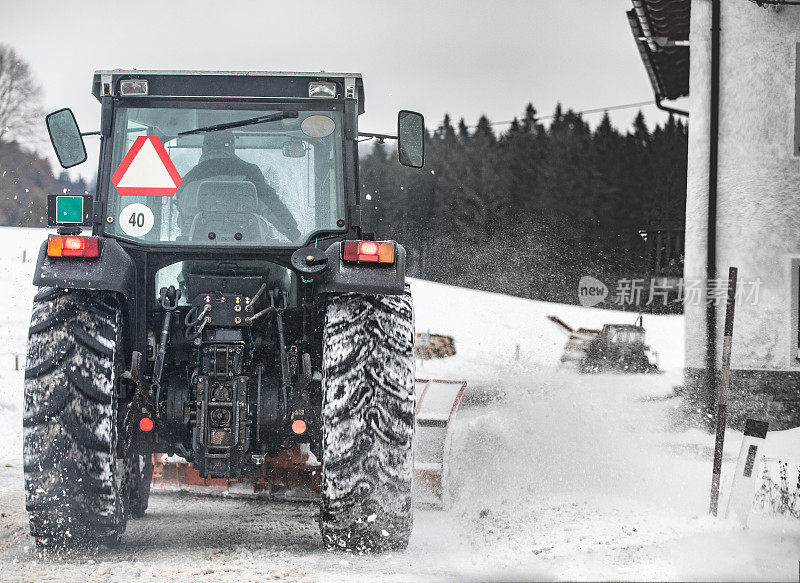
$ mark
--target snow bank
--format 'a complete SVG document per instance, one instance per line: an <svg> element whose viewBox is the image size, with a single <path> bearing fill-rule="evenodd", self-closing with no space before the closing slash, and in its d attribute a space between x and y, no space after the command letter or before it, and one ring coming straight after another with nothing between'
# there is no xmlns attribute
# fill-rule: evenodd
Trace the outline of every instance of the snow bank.
<svg viewBox="0 0 800 583"><path fill-rule="evenodd" d="M442 378L461 379L463 366L468 366L472 374L477 369L486 371L518 364L538 368L556 368L568 336L556 325L547 319L547 315L557 316L574 328L601 329L603 324L634 324L638 317L637 313L589 308L524 299L419 280L411 279L412 294L414 298L417 332L427 332L451 335L455 338L457 354L455 358L423 362L417 375L434 374ZM674 315L644 315L647 342L658 355L661 368L670 371L680 371L683 366L683 317ZM519 360L514 359L519 345Z"/></svg>
<svg viewBox="0 0 800 583"><path fill-rule="evenodd" d="M542 558L552 577L568 579L623 579L652 580L723 579L734 580L796 578L800 522L753 515L750 531L742 531L735 522L708 517L713 436L698 429L684 429L673 388L682 382L683 350L683 318L678 316L644 316L648 344L659 354L664 375L582 375L557 367L566 336L545 317L553 314L574 327L599 328L605 323L634 323L634 314L525 300L421 281L413 281L418 330L453 335L458 355L448 360L419 362L418 377L464 378L472 385L493 386L503 392L489 407L462 408L455 429L449 475L456 531L478 552L502 567L504 576L525 576L532 556ZM727 431L724 455L721 508L725 509L742 433ZM765 448L766 455L797 456L800 430L771 433ZM515 359L516 345L520 345L520 359Z"/></svg>
<svg viewBox="0 0 800 583"><path fill-rule="evenodd" d="M696 430L675 432L678 398L669 397L671 385L667 376L578 375L574 373L530 370L529 374L507 379L505 397L488 408L461 409L451 457L452 512L458 523L457 531L474 549L504 568L504 573L523 575L533 556L543 559L555 579L718 580L792 579L800 554L800 522L753 515L750 531L742 531L735 521L708 517L713 436ZM721 508L725 507L742 434L728 431L724 456ZM668 396L653 399L654 392Z"/></svg>

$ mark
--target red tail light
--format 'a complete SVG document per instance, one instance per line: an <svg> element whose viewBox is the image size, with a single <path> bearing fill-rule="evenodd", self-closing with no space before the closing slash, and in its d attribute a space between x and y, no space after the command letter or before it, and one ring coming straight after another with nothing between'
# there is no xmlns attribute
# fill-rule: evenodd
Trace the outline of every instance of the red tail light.
<svg viewBox="0 0 800 583"><path fill-rule="evenodd" d="M350 262L365 262L391 264L395 262L395 244L390 242L358 241L345 241L343 247L343 260Z"/></svg>
<svg viewBox="0 0 800 583"><path fill-rule="evenodd" d="M99 256L98 237L66 236L49 235L48 241L47 254L51 257L82 257L95 258Z"/></svg>

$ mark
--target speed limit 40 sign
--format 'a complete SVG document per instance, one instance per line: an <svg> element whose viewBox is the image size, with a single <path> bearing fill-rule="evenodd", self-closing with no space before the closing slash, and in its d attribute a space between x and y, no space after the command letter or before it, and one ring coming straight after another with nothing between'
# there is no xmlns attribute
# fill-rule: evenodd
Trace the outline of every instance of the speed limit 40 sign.
<svg viewBox="0 0 800 583"><path fill-rule="evenodd" d="M122 210L119 216L119 224L121 229L127 234L134 237L141 237L147 235L152 229L154 225L154 216L152 210L144 204L140 203L135 203L125 206Z"/></svg>

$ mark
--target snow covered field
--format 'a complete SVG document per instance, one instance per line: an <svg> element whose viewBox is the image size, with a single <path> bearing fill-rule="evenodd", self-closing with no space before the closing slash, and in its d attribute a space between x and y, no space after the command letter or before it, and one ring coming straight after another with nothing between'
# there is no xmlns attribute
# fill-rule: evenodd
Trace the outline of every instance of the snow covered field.
<svg viewBox="0 0 800 583"><path fill-rule="evenodd" d="M6 301L0 322L0 579L14 581L160 579L224 581L295 580L299 581L518 580L544 579L719 580L797 580L800 555L800 522L753 514L748 531L731 521L707 517L713 436L684 428L677 414L678 400L671 389L681 381L683 321L679 316L644 317L648 338L666 374L581 376L557 367L565 336L545 316L552 314L575 326L596 327L608 322L632 323L636 315L530 301L414 280L417 330L455 336L458 355L418 366L418 376L468 380L471 393L485 398L468 400L456 420L452 460L453 507L446 511L417 508L414 534L407 552L373 557L330 555L321 549L313 505L202 498L171 494L154 495L146 518L130 523L120 548L58 558L38 556L27 533L20 454L22 371L14 371L15 355L24 355L28 315L34 291L30 281L43 230L0 229L0 288ZM766 455L799 463L796 431L769 434ZM742 435L730 431L726 441L722 507Z"/></svg>

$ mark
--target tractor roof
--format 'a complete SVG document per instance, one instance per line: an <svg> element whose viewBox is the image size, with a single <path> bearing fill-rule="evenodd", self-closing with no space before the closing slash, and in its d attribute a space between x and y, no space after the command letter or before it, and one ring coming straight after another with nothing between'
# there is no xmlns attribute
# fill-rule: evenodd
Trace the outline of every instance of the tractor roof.
<svg viewBox="0 0 800 583"><path fill-rule="evenodd" d="M99 70L94 73L92 92L97 99L104 95L119 96L119 81L130 79L142 79L148 81L148 96L153 97L240 98L260 97L301 99L308 98L308 84L313 81L335 81L339 87L338 95L343 96L348 87L354 88L354 96L357 97L359 114L364 113L364 92L362 76L358 73L302 72L239 71L187 71L119 69L120 70Z"/></svg>

